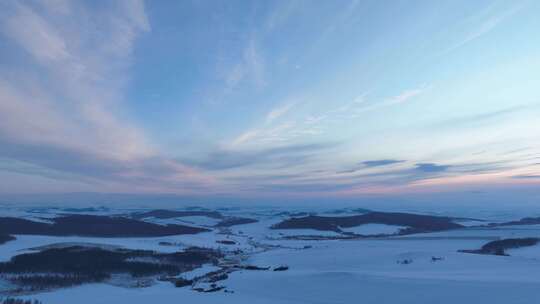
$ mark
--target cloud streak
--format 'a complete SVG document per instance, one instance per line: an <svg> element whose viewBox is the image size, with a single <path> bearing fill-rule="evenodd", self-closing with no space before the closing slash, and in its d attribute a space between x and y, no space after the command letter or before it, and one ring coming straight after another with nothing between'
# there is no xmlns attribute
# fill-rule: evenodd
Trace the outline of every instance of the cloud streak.
<svg viewBox="0 0 540 304"><path fill-rule="evenodd" d="M114 184L121 188L141 185L140 190L175 187L180 191L208 183L209 179L187 166L162 156L160 152L150 144L143 132L122 115L123 90L129 77L128 71L136 38L151 30L142 1L119 1L102 6L93 7L81 3L68 3L55 7L51 2L40 4L46 8L22 2L5 2L0 5L0 33L20 51L15 55L34 62L23 69L13 65L11 77L6 77L6 68L0 76L0 157L22 165L18 173L40 175L53 179L68 176L86 183L103 185ZM17 167L5 167L1 170L17 171ZM95 27L97 32L88 32L88 27Z"/></svg>
<svg viewBox="0 0 540 304"><path fill-rule="evenodd" d="M269 112L266 117L266 123L268 124L281 117L290 111L295 105L295 104L296 103L292 102L279 107L278 107Z"/></svg>
<svg viewBox="0 0 540 304"><path fill-rule="evenodd" d="M361 164L365 165L367 167L375 167L386 166L394 164L402 163L405 161L401 160L389 159L384 159L382 160L377 160L363 161Z"/></svg>
<svg viewBox="0 0 540 304"><path fill-rule="evenodd" d="M380 160L376 160L362 161L359 166L354 167L354 168L337 172L339 174L345 174L354 173L364 169L376 168L390 166L396 164L402 163L406 162L404 160L386 159L382 159Z"/></svg>
<svg viewBox="0 0 540 304"><path fill-rule="evenodd" d="M243 51L240 62L236 63L225 75L225 81L226 91L229 92L235 90L241 83L247 82L260 87L264 86L266 82L265 75L265 62L255 38L253 36L247 43Z"/></svg>
<svg viewBox="0 0 540 304"><path fill-rule="evenodd" d="M512 178L517 179L534 180L539 180L540 182L540 175L514 175L516 176L512 176Z"/></svg>
<svg viewBox="0 0 540 304"><path fill-rule="evenodd" d="M529 72L539 65L529 43L507 49L528 56L511 62L496 62L492 65L465 64L461 61L438 62L437 69L424 53L435 54L441 49L429 41L464 11L447 12L428 29L424 26L428 20L390 29L379 26L394 20L386 5L366 5L358 0L345 5L330 3L320 8L305 9L303 2L210 5L187 2L178 4L194 15L181 20L162 3L146 2L153 7L147 11L144 1L126 0L100 3L61 1L0 1L0 38L2 42L0 73L0 176L36 182L35 186L53 185L52 190L75 184L88 191L111 191L168 192L205 195L209 193L335 193L363 188L398 187L489 174L514 185L538 178L530 167L538 161L538 104L534 104L534 81ZM481 39L518 12L497 4L465 21L471 27L463 31L454 48L478 41L478 54L493 49ZM410 14L432 12L433 6L423 6L421 10L411 10ZM377 11L378 18L364 18L366 9ZM391 49L396 43L403 45L403 53ZM477 9L479 4L471 4L463 9ZM518 29L518 19L508 32ZM453 26L445 34L456 34Z"/></svg>
<svg viewBox="0 0 540 304"><path fill-rule="evenodd" d="M235 150L221 149L211 153L203 159L195 160L184 160L184 162L193 166L207 170L223 170L247 167L251 166L277 168L281 168L285 166L294 167L305 163L312 157L317 154L326 151L335 147L336 143L320 143L318 144L311 144L284 146L265 149L251 150Z"/></svg>
<svg viewBox="0 0 540 304"><path fill-rule="evenodd" d="M432 163L417 163L415 166L415 170L419 172L428 173L434 173L445 172L451 168L451 166L447 165L440 165Z"/></svg>
<svg viewBox="0 0 540 304"><path fill-rule="evenodd" d="M497 27L501 23L514 15L523 8L523 4L512 7L498 14L490 15L486 17L478 24L470 29L463 39L457 42L442 52L441 55L449 53L489 33ZM485 15L486 13L485 11L480 15Z"/></svg>
<svg viewBox="0 0 540 304"><path fill-rule="evenodd" d="M298 103L297 101L288 103L274 109L267 114L265 118L265 124L259 127L253 128L246 131L230 141L231 146L250 146L280 144L301 140L312 139L322 135L337 124L344 124L366 114L367 112L390 106L394 106L408 102L422 94L429 88L426 84L419 87L404 91L397 95L383 100L367 102L365 95L361 95L350 102L333 109L323 112L315 114L311 114L296 120L282 122L275 124L278 119L284 116ZM303 100L303 104L308 103Z"/></svg>

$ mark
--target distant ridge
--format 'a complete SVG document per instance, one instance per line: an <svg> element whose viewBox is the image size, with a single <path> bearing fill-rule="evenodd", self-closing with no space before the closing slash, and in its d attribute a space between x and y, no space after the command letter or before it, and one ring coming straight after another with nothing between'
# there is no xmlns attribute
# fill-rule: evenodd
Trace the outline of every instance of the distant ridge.
<svg viewBox="0 0 540 304"><path fill-rule="evenodd" d="M340 231L340 227L345 228L359 226L365 224L381 224L405 226L410 227L399 232L402 234L447 230L452 229L463 228L464 226L453 222L453 218L446 217L405 213L370 212L362 215L346 216L339 217L335 216L328 217L324 216L316 216L312 215L298 218L291 218L278 223L271 227L273 229L311 229L327 231Z"/></svg>
<svg viewBox="0 0 540 304"><path fill-rule="evenodd" d="M214 225L214 227L229 227L233 226L258 222L258 220L253 219L249 218L229 216L225 216L218 211L200 210L179 211L173 210L158 209L145 212L133 213L130 217L137 219L144 219L151 218L166 219L186 217L193 216L205 216L210 218L222 220L220 222Z"/></svg>
<svg viewBox="0 0 540 304"><path fill-rule="evenodd" d="M193 234L210 230L202 228L180 225L160 225L122 217L118 217L87 215L69 215L51 219L55 222L51 224L10 217L0 217L0 231L10 234L67 236L71 235L84 236L107 237L144 237L163 236L185 234Z"/></svg>
<svg viewBox="0 0 540 304"><path fill-rule="evenodd" d="M147 218L152 217L161 219L165 219L181 217L196 216L204 216L217 219L222 219L223 215L216 211L177 211L173 210L157 209L158 210L153 210L145 212L135 213L131 215L132 218L139 219Z"/></svg>

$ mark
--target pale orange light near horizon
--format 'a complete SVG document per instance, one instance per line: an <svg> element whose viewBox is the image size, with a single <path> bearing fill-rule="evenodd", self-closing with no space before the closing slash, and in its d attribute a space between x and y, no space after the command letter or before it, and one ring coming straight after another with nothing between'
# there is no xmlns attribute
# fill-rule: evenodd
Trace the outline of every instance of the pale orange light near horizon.
<svg viewBox="0 0 540 304"><path fill-rule="evenodd" d="M505 186L524 185L538 185L540 188L540 179L512 178L520 174L535 175L535 172L520 170L511 170L502 172L477 174L471 174L455 176L435 177L414 182L404 185L376 185L364 186L341 192L337 195L350 196L367 194L392 195L403 193L417 193L446 192L475 187Z"/></svg>

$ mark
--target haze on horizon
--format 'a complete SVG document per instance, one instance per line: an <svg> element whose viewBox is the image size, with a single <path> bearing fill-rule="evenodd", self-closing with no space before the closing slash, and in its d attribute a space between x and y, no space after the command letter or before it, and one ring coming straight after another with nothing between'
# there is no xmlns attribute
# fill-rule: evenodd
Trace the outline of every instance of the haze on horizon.
<svg viewBox="0 0 540 304"><path fill-rule="evenodd" d="M0 195L90 192L252 198L275 200L320 198L351 199L368 195L413 195L432 192L451 200L455 193L491 192L540 197L540 1L234 1L55 1L1 1L0 9Z"/></svg>

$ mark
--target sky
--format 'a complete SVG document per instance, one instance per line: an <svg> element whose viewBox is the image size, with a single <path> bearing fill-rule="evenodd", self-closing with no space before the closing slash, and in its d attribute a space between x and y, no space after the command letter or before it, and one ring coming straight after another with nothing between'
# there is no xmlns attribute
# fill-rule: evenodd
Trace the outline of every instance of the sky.
<svg viewBox="0 0 540 304"><path fill-rule="evenodd" d="M540 1L278 1L10 1L0 1L0 194L91 193L171 194L195 197L235 197L244 199L351 198L372 195L490 191L522 191L540 188Z"/></svg>

